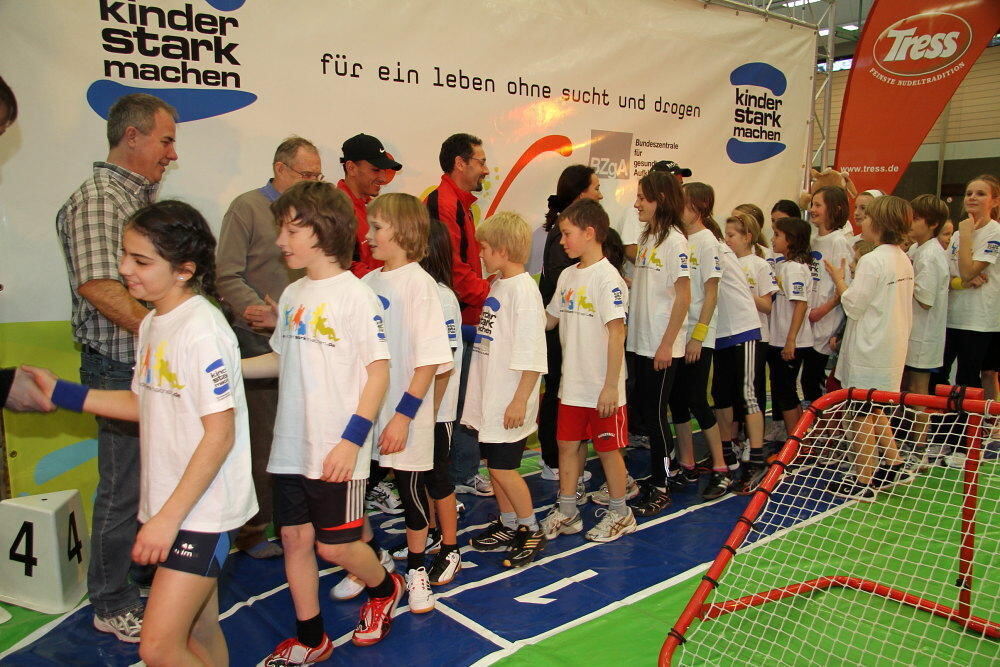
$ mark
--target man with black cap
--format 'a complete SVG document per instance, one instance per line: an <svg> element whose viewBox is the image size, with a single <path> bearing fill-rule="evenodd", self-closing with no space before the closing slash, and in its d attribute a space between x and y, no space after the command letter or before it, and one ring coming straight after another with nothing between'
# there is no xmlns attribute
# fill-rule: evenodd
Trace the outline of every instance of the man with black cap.
<svg viewBox="0 0 1000 667"><path fill-rule="evenodd" d="M233 327L243 359L271 352L269 336L276 323L276 302L287 285L301 277L303 272L288 270L276 245L277 229L270 205L286 190L301 180L323 180L321 160L316 146L306 139L294 136L283 141L276 150L273 161L273 177L263 186L240 195L233 200L223 219L217 251L217 291L234 313ZM259 510L241 529L235 543L238 548L254 558L270 558L282 555L281 546L266 539L265 531L272 518L271 478L266 469L270 451L277 405L278 379L244 380L249 416L253 478Z"/></svg>
<svg viewBox="0 0 1000 667"><path fill-rule="evenodd" d="M369 228L367 221L367 203L380 193L380 188L391 180L392 172L401 171L402 165L394 160L377 138L363 133L347 139L342 146L343 156L340 160L343 165L345 174L344 178L338 182L337 187L346 193L354 206L357 223L357 241L351 270L356 276L361 277L371 271L382 266L383 262L373 258L365 238Z"/></svg>

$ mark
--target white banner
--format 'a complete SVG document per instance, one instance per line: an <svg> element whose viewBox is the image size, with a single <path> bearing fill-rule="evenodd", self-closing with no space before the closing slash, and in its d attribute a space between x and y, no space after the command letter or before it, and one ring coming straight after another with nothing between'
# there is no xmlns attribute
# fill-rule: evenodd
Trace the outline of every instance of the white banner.
<svg viewBox="0 0 1000 667"><path fill-rule="evenodd" d="M655 160L672 159L716 188L718 218L740 202L754 202L766 210L779 198L796 198L801 177L812 94L813 31L692 0L441 0L431 3L361 1L123 0L36 0L0 3L0 71L18 96L21 117L0 143L0 322L66 320L70 316L68 282L53 223L57 209L107 153L103 115L113 99L135 88L163 96L180 110L176 163L165 174L160 198L179 197L199 207L216 228L232 197L265 183L276 144L291 133L307 137L320 148L328 181L340 179L340 144L359 131L378 136L404 168L384 190L424 194L440 180L437 157L441 141L455 131L481 136L492 172L479 202L479 216L492 207L518 211L538 226L562 168L574 163L592 164L601 176L604 202L614 222L633 204L636 182Z"/></svg>

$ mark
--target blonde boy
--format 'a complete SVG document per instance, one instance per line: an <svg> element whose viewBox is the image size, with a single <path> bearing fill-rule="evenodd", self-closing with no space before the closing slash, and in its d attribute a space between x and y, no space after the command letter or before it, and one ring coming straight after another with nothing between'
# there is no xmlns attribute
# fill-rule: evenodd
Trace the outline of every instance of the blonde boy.
<svg viewBox="0 0 1000 667"><path fill-rule="evenodd" d="M501 212L485 220L477 229L476 235L481 247L481 256L488 273L499 273L484 304L475 336L462 423L477 431L482 453L487 462L500 511L500 518L470 540L473 548L482 551L508 549L503 565L510 567L522 567L530 563L544 547L547 541L537 522L529 490L518 470L528 436L537 430L540 376L547 371L545 334L546 316L537 285L525 269L531 246L531 231L526 221L516 213Z"/></svg>
<svg viewBox="0 0 1000 667"><path fill-rule="evenodd" d="M581 440L592 439L607 478L609 506L596 526L586 533L587 540L609 542L635 530L636 520L626 503L626 469L621 450L627 445L628 434L625 398L624 346L628 290L624 280L603 255L602 244L609 230L609 216L596 201L580 199L565 209L559 218L562 245L570 258L579 258L579 263L564 270L559 278L555 294L547 309L547 329L558 327L563 351L563 380L560 387L557 431L560 465L560 490L557 504L542 522L542 529L549 540L563 534L579 533L584 527L576 503L576 481L581 472L578 451Z"/></svg>

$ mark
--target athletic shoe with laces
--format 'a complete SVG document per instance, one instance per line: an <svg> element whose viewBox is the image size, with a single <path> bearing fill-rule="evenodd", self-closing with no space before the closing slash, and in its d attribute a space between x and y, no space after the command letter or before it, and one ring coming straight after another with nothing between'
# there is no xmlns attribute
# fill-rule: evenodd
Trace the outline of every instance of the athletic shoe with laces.
<svg viewBox="0 0 1000 667"><path fill-rule="evenodd" d="M702 492L701 497L707 501L716 499L726 494L729 490L731 482L731 478L728 472L719 472L713 471L709 479L708 484Z"/></svg>
<svg viewBox="0 0 1000 667"><path fill-rule="evenodd" d="M455 493L471 494L479 496L493 496L494 494L491 480L483 475L477 473L474 477L468 480L463 484L459 484L455 485Z"/></svg>
<svg viewBox="0 0 1000 667"><path fill-rule="evenodd" d="M520 525L517 530L512 544L502 563L505 567L523 567L531 563L544 548L547 543L547 539L541 528L533 532L528 526Z"/></svg>
<svg viewBox="0 0 1000 667"><path fill-rule="evenodd" d="M724 447L723 453L724 461L728 469L732 472L738 470L740 467L740 462L739 453L735 446L735 443L730 443Z"/></svg>
<svg viewBox="0 0 1000 667"><path fill-rule="evenodd" d="M367 511L374 512L379 511L395 515L402 514L404 510L402 503L387 481L382 481L370 489L366 494L365 503Z"/></svg>
<svg viewBox="0 0 1000 667"><path fill-rule="evenodd" d="M732 485L733 492L739 495L748 495L755 492L763 478L767 474L768 466L760 462L750 462L745 465L743 476L740 480Z"/></svg>
<svg viewBox="0 0 1000 667"><path fill-rule="evenodd" d="M886 465L882 465L877 468L872 478L871 485L875 490L886 490L899 484L907 484L913 481L914 477L911 473L906 470L904 465L895 467Z"/></svg>
<svg viewBox="0 0 1000 667"><path fill-rule="evenodd" d="M622 516L608 509L598 509L596 515L601 518L598 523L585 534L587 540L599 542L611 542L627 534L634 532L637 527L635 516L630 509L626 515Z"/></svg>
<svg viewBox="0 0 1000 667"><path fill-rule="evenodd" d="M443 550L434 558L428 574L430 585L445 585L452 582L462 566L462 559L459 550L457 548L449 550L446 554Z"/></svg>
<svg viewBox="0 0 1000 667"><path fill-rule="evenodd" d="M586 489L585 482L581 479L577 482L576 497L576 502L577 506L581 506L586 504L588 500L589 495Z"/></svg>
<svg viewBox="0 0 1000 667"><path fill-rule="evenodd" d="M343 601L350 600L358 596L366 587L363 581L348 572L330 591L330 598L335 601ZM384 549L380 549L380 563L386 570L390 574L395 571L395 564L389 552Z"/></svg>
<svg viewBox="0 0 1000 667"><path fill-rule="evenodd" d="M540 478L547 481L559 481L559 472L558 468L552 468L543 462L542 461L541 467Z"/></svg>
<svg viewBox="0 0 1000 667"><path fill-rule="evenodd" d="M710 454L702 458L695 461L694 470L700 474L705 474L711 472L713 467L713 461Z"/></svg>
<svg viewBox="0 0 1000 667"><path fill-rule="evenodd" d="M128 611L112 616L103 617L95 614L93 620L93 625L98 631L113 634L121 641L128 643L139 643L143 619L141 610L139 611Z"/></svg>
<svg viewBox="0 0 1000 667"><path fill-rule="evenodd" d="M408 570L406 581L406 587L408 594L408 603L410 611L417 614L427 613L434 610L435 605L434 600L434 596L431 590L427 570L423 567L415 569Z"/></svg>
<svg viewBox="0 0 1000 667"><path fill-rule="evenodd" d="M515 529L507 527L498 518L484 529L470 539L470 545L474 550L484 552L508 548L512 544L515 534Z"/></svg>
<svg viewBox="0 0 1000 667"><path fill-rule="evenodd" d="M406 584L402 576L396 572L389 575L392 579L394 586L393 594L383 598L371 598L361 607L358 624L353 632L352 643L358 646L367 646L375 644L384 638L390 632L394 612L406 588Z"/></svg>
<svg viewBox="0 0 1000 667"><path fill-rule="evenodd" d="M591 501L599 505L608 506L610 499L607 483L605 482L598 491L592 493L590 497ZM635 480L631 475L627 475L626 484L626 492L625 497L626 501L632 500L638 496L639 492L639 487Z"/></svg>
<svg viewBox="0 0 1000 667"><path fill-rule="evenodd" d="M568 517L560 512L557 504L540 523L540 528L547 540L551 540L561 534L573 534L581 532L583 528L583 523L582 516L578 511L575 517Z"/></svg>
<svg viewBox="0 0 1000 667"><path fill-rule="evenodd" d="M315 647L309 647L301 643L295 637L284 640L275 649L263 662L264 667L294 667L308 665L327 660L332 654L335 646L324 632L321 643Z"/></svg>
<svg viewBox="0 0 1000 667"><path fill-rule="evenodd" d="M869 484L862 484L855 476L845 476L841 482L831 482L827 488L828 492L835 496L867 502L871 502L875 500L877 496L877 491Z"/></svg>
<svg viewBox="0 0 1000 667"><path fill-rule="evenodd" d="M671 499L668 491L657 487L650 482L646 481L646 483L640 482L641 492L639 496L631 506L635 515L642 517L653 516L660 513L671 504Z"/></svg>
<svg viewBox="0 0 1000 667"><path fill-rule="evenodd" d="M436 530L431 529L428 533L424 554L435 554L439 552L442 538L440 533ZM396 560L407 560L409 552L407 544L405 543L392 552L392 558Z"/></svg>
<svg viewBox="0 0 1000 667"><path fill-rule="evenodd" d="M700 479L702 473L696 468L685 468L682 466L679 474L685 479L688 484L696 484Z"/></svg>

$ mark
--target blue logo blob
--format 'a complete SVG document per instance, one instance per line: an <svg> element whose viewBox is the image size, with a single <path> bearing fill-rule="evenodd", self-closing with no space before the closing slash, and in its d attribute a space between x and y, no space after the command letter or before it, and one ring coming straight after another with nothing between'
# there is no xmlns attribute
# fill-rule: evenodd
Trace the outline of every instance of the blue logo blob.
<svg viewBox="0 0 1000 667"><path fill-rule="evenodd" d="M228 113L248 106L257 100L257 95L245 91L178 88L144 88L124 85L111 80L98 80L90 85L86 95L89 105L101 118L106 120L110 107L122 96L134 93L144 93L153 95L172 105L178 111L178 123L198 120Z"/></svg>
<svg viewBox="0 0 1000 667"><path fill-rule="evenodd" d="M206 0L207 3L215 9L219 11L233 11L242 7L246 0Z"/></svg>
<svg viewBox="0 0 1000 667"><path fill-rule="evenodd" d="M726 151L730 159L736 164L748 164L762 161L779 154L786 148L785 144L778 142L745 142L731 137L727 143Z"/></svg>
<svg viewBox="0 0 1000 667"><path fill-rule="evenodd" d="M485 300L483 307L488 308L496 313L501 307L500 301L494 297L490 297Z"/></svg>
<svg viewBox="0 0 1000 667"><path fill-rule="evenodd" d="M385 310L389 309L390 305L390 301L382 295L378 295L378 297L380 301L382 306Z"/></svg>
<svg viewBox="0 0 1000 667"><path fill-rule="evenodd" d="M752 62L739 66L730 73L730 81L733 86L744 85L758 86L769 89L773 94L779 96L783 94L787 87L787 81L785 75L775 67L766 63L758 62Z"/></svg>

